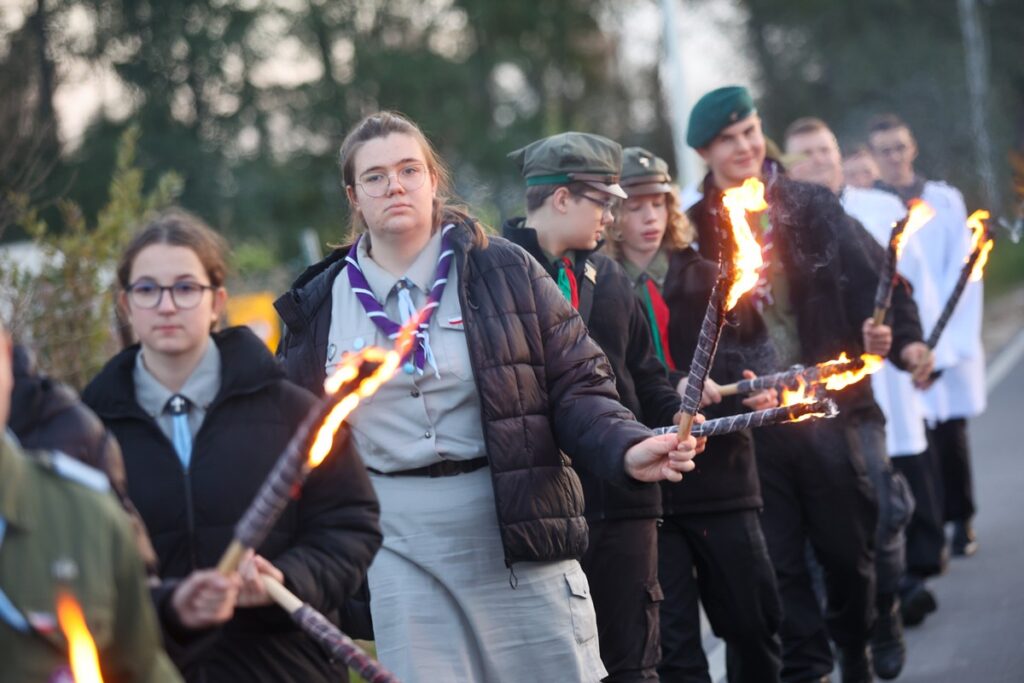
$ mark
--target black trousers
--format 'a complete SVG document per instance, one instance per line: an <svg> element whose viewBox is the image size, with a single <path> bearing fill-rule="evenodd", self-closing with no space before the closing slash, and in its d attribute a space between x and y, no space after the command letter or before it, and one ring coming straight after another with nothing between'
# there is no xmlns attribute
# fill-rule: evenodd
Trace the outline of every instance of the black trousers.
<svg viewBox="0 0 1024 683"><path fill-rule="evenodd" d="M702 647L699 601L703 603L714 632L726 642L729 683L772 683L778 681L781 667L781 647L777 631L781 621L781 607L773 571L757 511L746 511L666 516L659 530L659 577L666 597L661 605L662 660L657 670L663 683L711 683L707 661Z"/></svg>
<svg viewBox="0 0 1024 683"><path fill-rule="evenodd" d="M976 514L976 509L973 491L973 481L967 429L967 420L963 418L957 418L938 423L928 431L929 443L936 453L941 464L944 498L944 521L968 521Z"/></svg>
<svg viewBox="0 0 1024 683"><path fill-rule="evenodd" d="M902 474L908 483L915 501L914 512L906 531L906 554L907 574L920 579L941 574L945 565L943 520L944 516L942 491L938 489L942 482L940 465L933 449L929 447L926 451L914 456L896 457L891 459L894 468Z"/></svg>
<svg viewBox="0 0 1024 683"><path fill-rule="evenodd" d="M658 683L656 666L660 655L659 638L659 605L663 596L657 574L657 519L623 519L590 522L589 545L581 563L588 579L597 617L601 657L609 676L603 681L618 683Z"/></svg>
<svg viewBox="0 0 1024 683"><path fill-rule="evenodd" d="M843 418L757 429L754 434L764 507L761 520L776 575L784 616L780 631L783 649L782 681L790 682L812 680L830 673L833 667L829 636L840 646L858 647L866 643L875 617L875 564L874 543L878 513L877 501L858 447L858 441ZM823 568L828 608L824 616L813 589L805 551L808 539Z"/></svg>

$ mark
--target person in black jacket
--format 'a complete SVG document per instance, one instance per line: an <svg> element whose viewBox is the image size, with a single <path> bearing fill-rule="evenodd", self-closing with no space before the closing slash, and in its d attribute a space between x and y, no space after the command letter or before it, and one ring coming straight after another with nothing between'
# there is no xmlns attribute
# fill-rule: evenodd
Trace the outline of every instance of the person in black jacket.
<svg viewBox="0 0 1024 683"><path fill-rule="evenodd" d="M510 218L503 227L503 236L527 250L559 284L567 300L577 309L591 337L610 360L621 402L642 422L651 427L671 425L679 406L679 397L655 351L646 314L624 270L613 259L597 251L602 230L613 220L613 202L626 196L617 182L621 167L621 146L598 135L568 132L539 140L510 154L526 180L526 218ZM608 682L656 681L659 646L659 606L662 596L657 569L657 520L661 515L660 490L653 484L636 491L624 491L586 472L581 473L591 538L582 563L592 589L598 624L602 659L609 673Z"/></svg>
<svg viewBox="0 0 1024 683"><path fill-rule="evenodd" d="M878 274L862 240L839 238L846 219L837 198L825 188L788 180L765 157L765 141L752 99L743 87L718 88L700 99L692 112L687 139L709 165L703 197L688 213L697 230L700 254L713 261L731 259L733 247L721 205L721 191L758 176L766 183L767 210L751 220L766 259L758 284L749 295L758 311L751 332L771 341L782 367L797 363L808 365L838 357L842 351L853 357L865 352L888 357L901 368L924 361L908 349L916 334L908 329L876 325L870 319ZM836 395L842 413L838 419L755 430L755 446L764 502L763 526L785 610L782 626L784 682L817 680L833 669L829 635L837 642L845 683L872 680L868 639L875 616L874 538L877 520L877 498L866 468L865 451L884 453L884 433L869 382L862 381ZM824 567L828 598L827 629L811 585L804 549L808 539Z"/></svg>
<svg viewBox="0 0 1024 683"><path fill-rule="evenodd" d="M234 528L295 430L317 399L288 381L268 349L245 327L210 333L225 305L223 242L195 216L174 209L155 218L129 244L118 268L120 301L140 342L112 358L84 391L83 398L115 436L123 449L129 494L146 524L159 557L161 579L176 579L215 565L232 538ZM178 658L188 681L336 681L346 675L268 598L259 575L271 575L324 614L332 615L359 585L380 541L377 502L357 454L335 453L313 471L296 500L286 508L257 555L247 557L239 570L243 582L234 614L210 646ZM185 623L174 629L174 614L162 614L169 636L185 645L198 634Z"/></svg>
<svg viewBox="0 0 1024 683"><path fill-rule="evenodd" d="M275 304L287 328L279 350L293 379L314 388L345 354L370 344L388 345L399 324L422 310L415 346L398 375L350 415L354 447L364 458L381 501L384 544L368 573L377 655L404 681L572 680L594 682L604 677L588 583L578 563L588 544L582 492L574 465L633 491L644 487L639 481L677 480L691 468L697 445L693 438L655 437L618 402L611 368L579 318L538 263L520 248L500 238L488 238L481 227L448 202L448 175L428 140L414 123L396 113L384 112L365 117L348 135L339 154L356 240L307 270Z"/></svg>
<svg viewBox="0 0 1024 683"><path fill-rule="evenodd" d="M658 532L659 579L665 596L660 609L662 658L657 670L662 682L709 681L708 664L703 652L698 597L716 633L727 642L729 680L762 683L777 681L782 660L777 633L782 611L759 518L761 499L750 431L710 438L707 455L698 460L696 470L680 484L662 484L663 519ZM671 367L685 369L690 365L712 285L719 274L717 264L703 260L691 246L693 228L679 209L666 162L642 148L625 149L621 184L628 195L607 244L642 289L651 321L662 323L667 357ZM734 318L750 312L744 299L724 330L702 403L708 417L776 406L775 390L748 397L721 398L715 379L729 383L752 368L771 370L758 347L749 348Z"/></svg>

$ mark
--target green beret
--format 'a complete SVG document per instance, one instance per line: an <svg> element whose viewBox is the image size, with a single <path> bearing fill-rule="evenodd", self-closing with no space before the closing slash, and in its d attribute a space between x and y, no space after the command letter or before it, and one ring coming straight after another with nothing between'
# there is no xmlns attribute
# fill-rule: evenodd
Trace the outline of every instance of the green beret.
<svg viewBox="0 0 1024 683"><path fill-rule="evenodd" d="M623 150L623 168L620 183L629 197L660 194L672 191L671 180L667 162L641 147L630 147Z"/></svg>
<svg viewBox="0 0 1024 683"><path fill-rule="evenodd" d="M691 147L697 149L707 146L723 129L746 118L757 111L747 89L741 86L729 86L714 90L704 95L693 108L690 116L687 133L687 144Z"/></svg>
<svg viewBox="0 0 1024 683"><path fill-rule="evenodd" d="M508 156L516 163L528 186L566 184L576 181L582 182L602 192L621 198L626 198L626 194L618 184L622 158L622 149L619 144L602 136L577 132L566 132L539 140L512 152Z"/></svg>

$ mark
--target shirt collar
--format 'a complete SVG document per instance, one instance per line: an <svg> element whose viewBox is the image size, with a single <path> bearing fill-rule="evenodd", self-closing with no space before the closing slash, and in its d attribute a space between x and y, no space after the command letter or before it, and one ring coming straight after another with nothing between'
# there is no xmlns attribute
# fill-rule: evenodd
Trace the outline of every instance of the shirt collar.
<svg viewBox="0 0 1024 683"><path fill-rule="evenodd" d="M645 269L641 269L627 259L623 259L620 263L632 282L636 283L640 280L641 276L645 275L651 279L657 284L659 288L663 287L665 278L667 274L669 263L667 255L663 249L659 249L656 253L652 260Z"/></svg>
<svg viewBox="0 0 1024 683"><path fill-rule="evenodd" d="M16 439L5 430L0 436L0 514L8 523L23 528L29 527L32 514L30 507L32 503L31 497L26 485L29 463L21 452Z"/></svg>
<svg viewBox="0 0 1024 683"><path fill-rule="evenodd" d="M192 405L197 406L205 411L215 398L220 388L221 368L221 355L216 343L211 338L201 359L178 393L188 399ZM141 349L136 358L134 377L138 401L143 410L154 417L162 413L167 403L175 393L170 390L157 380L145 366Z"/></svg>
<svg viewBox="0 0 1024 683"><path fill-rule="evenodd" d="M375 297L382 304L395 288L400 279L407 279L424 292L429 292L432 286L441 247L441 229L435 232L409 268L404 276L396 277L378 265L369 254L370 246L370 237L368 233L359 241L357 255L360 268Z"/></svg>

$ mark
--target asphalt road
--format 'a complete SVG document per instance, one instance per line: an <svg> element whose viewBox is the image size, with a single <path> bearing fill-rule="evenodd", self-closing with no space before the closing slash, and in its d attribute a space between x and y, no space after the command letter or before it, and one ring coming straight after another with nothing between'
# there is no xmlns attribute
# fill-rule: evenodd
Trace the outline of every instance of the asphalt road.
<svg viewBox="0 0 1024 683"><path fill-rule="evenodd" d="M969 423L978 513L975 522L979 543L978 553L970 558L952 558L946 574L929 582L940 606L921 626L907 630L908 659L906 668L898 680L905 683L1024 683L1024 358L1018 357L1010 370L989 395L988 411Z"/></svg>
<svg viewBox="0 0 1024 683"><path fill-rule="evenodd" d="M990 391L987 412L969 423L978 512L975 522L980 550L971 558L953 558L945 574L928 582L939 602L939 610L928 617L922 625L906 630L908 649L907 666L897 680L901 683L1024 683L1024 352L1024 331L1019 332L1005 353L995 356L989 364ZM713 682L725 682L724 648L705 624L704 645ZM838 672L833 675L833 683L841 681Z"/></svg>

